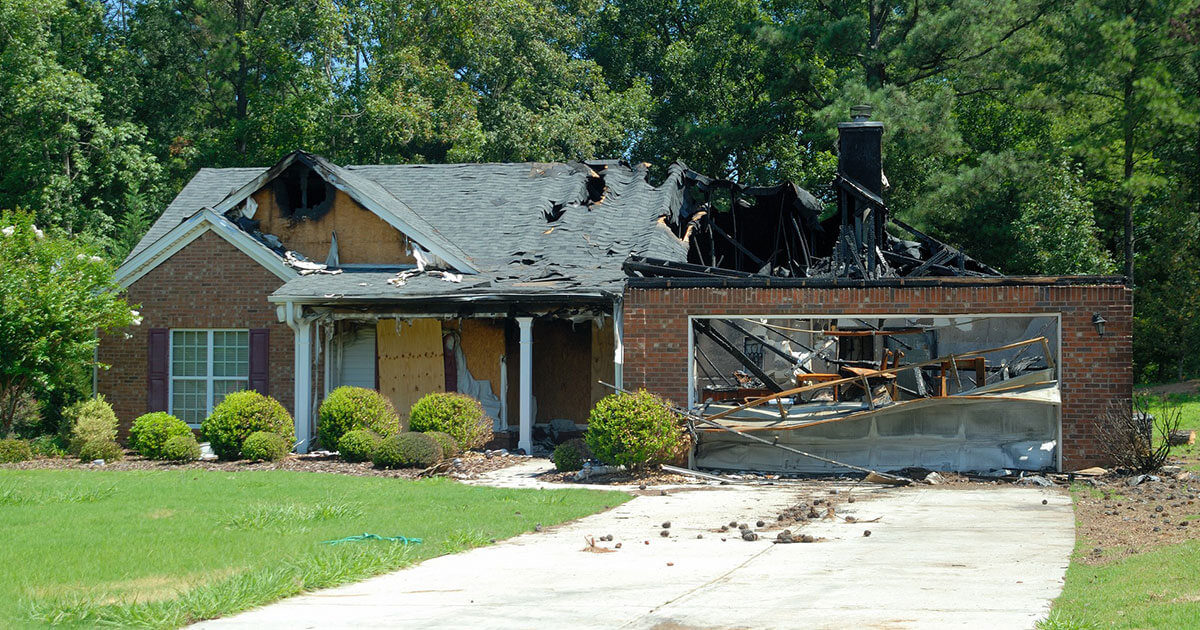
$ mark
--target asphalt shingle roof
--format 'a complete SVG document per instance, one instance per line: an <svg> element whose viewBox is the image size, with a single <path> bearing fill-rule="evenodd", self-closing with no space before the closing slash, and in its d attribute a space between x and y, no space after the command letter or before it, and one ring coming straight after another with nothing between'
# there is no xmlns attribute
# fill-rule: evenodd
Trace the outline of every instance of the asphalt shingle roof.
<svg viewBox="0 0 1200 630"><path fill-rule="evenodd" d="M665 183L656 187L647 182L645 169L616 163L597 164L595 170L583 164L504 163L500 164L385 165L339 167L338 173L348 185L385 206L396 205L398 212L417 215L422 221L409 224L452 242L480 271L455 284L435 277L416 277L400 287L386 284L395 272L348 272L336 275L312 274L289 281L275 295L319 297L386 296L395 298L482 294L566 294L619 292L625 276L620 265L630 254L673 260L686 260L686 247L658 219L676 211L682 197L682 166L673 166ZM267 168L239 168L231 169L202 169L174 200L130 255L134 256L202 207L217 205L232 192L262 174ZM589 177L595 185L597 173L604 178L603 198L589 199Z"/></svg>

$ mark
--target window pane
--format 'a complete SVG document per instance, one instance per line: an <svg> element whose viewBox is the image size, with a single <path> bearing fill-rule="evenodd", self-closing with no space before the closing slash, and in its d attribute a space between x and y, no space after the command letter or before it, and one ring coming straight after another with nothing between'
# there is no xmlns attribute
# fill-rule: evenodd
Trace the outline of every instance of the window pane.
<svg viewBox="0 0 1200 630"><path fill-rule="evenodd" d="M207 384L206 380L173 379L172 414L190 424L199 424L207 415Z"/></svg>
<svg viewBox="0 0 1200 630"><path fill-rule="evenodd" d="M207 376L207 333L203 331L172 331L172 360L171 373L172 377L187 376Z"/></svg>
<svg viewBox="0 0 1200 630"><path fill-rule="evenodd" d="M220 403L227 394L248 389L248 380L231 380L214 379L213 384L213 402L214 406Z"/></svg>
<svg viewBox="0 0 1200 630"><path fill-rule="evenodd" d="M213 376L218 377L248 377L248 356L249 352L248 343L248 331L214 331L213 336Z"/></svg>

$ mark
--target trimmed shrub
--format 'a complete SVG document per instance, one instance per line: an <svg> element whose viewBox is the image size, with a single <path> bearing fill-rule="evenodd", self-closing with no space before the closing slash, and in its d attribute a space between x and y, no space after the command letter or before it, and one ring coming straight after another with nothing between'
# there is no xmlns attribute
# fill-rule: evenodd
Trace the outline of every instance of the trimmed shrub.
<svg viewBox="0 0 1200 630"><path fill-rule="evenodd" d="M162 454L164 443L172 437L193 434L185 422L165 412L153 412L139 417L134 421L130 431L129 444L130 448L151 459L163 459Z"/></svg>
<svg viewBox="0 0 1200 630"><path fill-rule="evenodd" d="M71 454L80 455L80 450L85 443L98 443L115 442L118 430L118 420L110 405L106 402L103 396L99 396L78 402L68 408L63 415L70 423L68 449Z"/></svg>
<svg viewBox="0 0 1200 630"><path fill-rule="evenodd" d="M23 440L12 438L7 439L0 439L0 463L11 463L25 461L33 458L33 452L29 444Z"/></svg>
<svg viewBox="0 0 1200 630"><path fill-rule="evenodd" d="M228 460L237 459L242 453L243 442L253 433L263 431L277 434L286 442L289 452L294 441L294 429L292 417L276 399L248 390L229 394L201 424L201 432L209 442L214 452L219 458Z"/></svg>
<svg viewBox="0 0 1200 630"><path fill-rule="evenodd" d="M678 415L663 406L663 399L644 390L640 390L635 394L616 393L601 399L592 410L589 419L589 425L584 437L587 445L597 459L606 464L623 465L631 469L636 469L671 458L680 448L683 441Z"/></svg>
<svg viewBox="0 0 1200 630"><path fill-rule="evenodd" d="M409 468L414 467L427 468L436 464L442 460L443 456L440 444L433 438L424 433L412 432L407 432L384 438L381 442L372 459L376 467L384 468Z"/></svg>
<svg viewBox="0 0 1200 630"><path fill-rule="evenodd" d="M162 446L159 459L176 462L182 462L198 460L201 456L201 449L194 435L190 431L185 434L175 435L167 439Z"/></svg>
<svg viewBox="0 0 1200 630"><path fill-rule="evenodd" d="M34 454L39 456L54 457L60 457L69 454L62 436L46 434L48 435L41 435L29 440L29 445Z"/></svg>
<svg viewBox="0 0 1200 630"><path fill-rule="evenodd" d="M449 434L457 441L461 449L480 448L492 438L492 423L477 400L460 393L439 393L426 394L414 404L410 411L409 430L416 432L440 431Z"/></svg>
<svg viewBox="0 0 1200 630"><path fill-rule="evenodd" d="M291 443L276 433L265 431L256 431L247 437L242 446L242 455L245 459L253 461L279 461L285 458L291 450Z"/></svg>
<svg viewBox="0 0 1200 630"><path fill-rule="evenodd" d="M400 423L396 410L389 399L376 391L360 387L342 386L333 390L320 406L318 414L318 435L321 447L327 449L339 449L340 439L346 432L358 429L368 429L381 436L389 436L400 432Z"/></svg>
<svg viewBox="0 0 1200 630"><path fill-rule="evenodd" d="M442 448L444 458L456 457L462 453L461 449L457 441L454 437L446 433L439 431L429 431L424 433L435 440Z"/></svg>
<svg viewBox="0 0 1200 630"><path fill-rule="evenodd" d="M552 454L551 458L557 470L562 472L575 471L582 469L584 462L591 456L586 445L580 438L574 438L556 446Z"/></svg>
<svg viewBox="0 0 1200 630"><path fill-rule="evenodd" d="M340 456L347 462L357 462L370 461L383 438L377 434L367 429L355 429L342 435L337 445Z"/></svg>
<svg viewBox="0 0 1200 630"><path fill-rule="evenodd" d="M90 461L99 459L108 462L123 460L124 452L120 444L114 441L104 441L94 440L84 442L80 445L78 456L81 461Z"/></svg>

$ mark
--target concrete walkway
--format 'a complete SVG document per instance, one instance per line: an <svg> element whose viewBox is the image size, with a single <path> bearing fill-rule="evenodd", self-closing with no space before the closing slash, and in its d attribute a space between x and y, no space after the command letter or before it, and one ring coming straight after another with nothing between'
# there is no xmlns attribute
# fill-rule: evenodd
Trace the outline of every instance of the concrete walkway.
<svg viewBox="0 0 1200 630"><path fill-rule="evenodd" d="M1074 539L1073 518L1069 497L1061 490L1004 486L970 489L923 487L852 491L858 500L845 503L845 491L830 497L828 485L815 484L806 488L771 486L727 486L642 496L606 513L469 552L432 559L414 567L356 584L298 597L230 618L200 624L200 628L521 628L635 628L663 630L701 628L1029 628L1048 611L1049 601L1059 593ZM800 530L825 539L812 544L772 545L773 531L754 543L711 531L723 523L768 520L803 495L833 498L839 514L877 522L817 521ZM612 534L623 548L611 553L584 552L584 536ZM660 538L660 524L671 520L670 538Z"/></svg>

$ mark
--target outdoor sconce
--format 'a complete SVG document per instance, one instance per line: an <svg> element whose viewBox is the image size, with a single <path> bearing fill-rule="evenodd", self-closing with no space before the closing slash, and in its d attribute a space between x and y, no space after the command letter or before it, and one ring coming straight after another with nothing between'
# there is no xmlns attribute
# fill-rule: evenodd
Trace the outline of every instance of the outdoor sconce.
<svg viewBox="0 0 1200 630"><path fill-rule="evenodd" d="M1105 334L1105 326L1107 322L1099 312L1093 314L1091 322L1096 328L1099 337L1103 337Z"/></svg>

